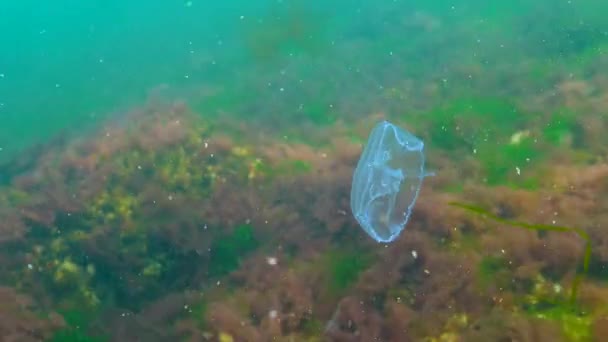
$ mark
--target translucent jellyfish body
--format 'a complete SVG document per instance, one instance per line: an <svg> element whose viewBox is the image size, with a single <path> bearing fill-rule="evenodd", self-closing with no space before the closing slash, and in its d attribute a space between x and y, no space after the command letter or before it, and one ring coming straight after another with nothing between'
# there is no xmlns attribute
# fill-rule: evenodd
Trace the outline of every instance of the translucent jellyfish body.
<svg viewBox="0 0 608 342"><path fill-rule="evenodd" d="M423 178L430 175L425 170L424 144L420 139L406 131L386 121L382 121L375 126L371 132L354 173L351 191L351 208L354 216L365 232L378 242L390 242L397 238L406 225L409 219L419 193Z"/></svg>

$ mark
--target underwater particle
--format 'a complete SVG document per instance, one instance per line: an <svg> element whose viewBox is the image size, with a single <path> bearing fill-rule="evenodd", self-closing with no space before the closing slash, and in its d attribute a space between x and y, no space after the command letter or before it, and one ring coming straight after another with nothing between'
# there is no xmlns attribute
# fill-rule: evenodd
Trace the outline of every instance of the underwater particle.
<svg viewBox="0 0 608 342"><path fill-rule="evenodd" d="M525 138L529 137L530 133L528 130L523 130L525 131L519 131L513 134L510 139L510 144L513 145L517 145L521 143Z"/></svg>
<svg viewBox="0 0 608 342"><path fill-rule="evenodd" d="M415 259L417 259L418 255L416 250L412 250L411 253L412 257Z"/></svg>
<svg viewBox="0 0 608 342"><path fill-rule="evenodd" d="M273 266L277 265L278 261L276 257L267 257L266 260L268 264L269 265Z"/></svg>
<svg viewBox="0 0 608 342"><path fill-rule="evenodd" d="M277 310L271 310L269 313L269 317L272 319L276 319L278 315Z"/></svg>
<svg viewBox="0 0 608 342"><path fill-rule="evenodd" d="M192 1L188 1L185 3L185 7L190 7L194 4L193 3Z"/></svg>
<svg viewBox="0 0 608 342"><path fill-rule="evenodd" d="M390 242L397 238L406 225L418 196L423 179L431 174L425 172L424 164L426 159L423 152L424 144L421 140L408 132L386 121L382 121L373 128L354 172L351 191L351 209L354 216L365 232L378 242Z"/></svg>
<svg viewBox="0 0 608 342"><path fill-rule="evenodd" d="M561 293L562 288L560 284L557 283L553 285L553 289L555 293Z"/></svg>

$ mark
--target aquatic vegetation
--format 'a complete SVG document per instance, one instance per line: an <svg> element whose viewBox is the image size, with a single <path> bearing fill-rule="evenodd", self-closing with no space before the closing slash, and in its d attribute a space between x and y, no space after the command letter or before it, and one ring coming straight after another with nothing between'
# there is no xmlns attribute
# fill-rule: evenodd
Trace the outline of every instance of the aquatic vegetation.
<svg viewBox="0 0 608 342"><path fill-rule="evenodd" d="M234 338L229 334L224 332L220 332L218 336L218 341L221 342L233 342L234 340Z"/></svg>
<svg viewBox="0 0 608 342"><path fill-rule="evenodd" d="M134 219L133 215L136 210L139 203L138 199L134 195L127 193L121 188L113 188L101 192L92 202L88 210L94 222L105 224L116 224L116 223L127 226L132 225Z"/></svg>
<svg viewBox="0 0 608 342"><path fill-rule="evenodd" d="M335 295L342 293L357 281L359 274L371 264L372 258L369 254L343 250L339 250L337 251L329 251L323 258L323 263L326 268L324 271L329 281L327 285L329 292Z"/></svg>
<svg viewBox="0 0 608 342"><path fill-rule="evenodd" d="M354 172L351 193L351 209L353 214L366 233L378 242L390 242L397 238L406 225L408 221L418 196L423 178L429 174L424 170L425 157L423 151L424 146L423 142L411 134L388 122L384 121L376 125L370 134L368 141Z"/></svg>
<svg viewBox="0 0 608 342"><path fill-rule="evenodd" d="M309 162L302 160L293 160L291 161L286 161L276 166L276 171L280 174L286 174L296 176L301 174L310 172L312 170L312 166Z"/></svg>
<svg viewBox="0 0 608 342"><path fill-rule="evenodd" d="M7 206L17 206L22 205L27 203L31 200L32 196L28 193L17 188L8 186L10 187L0 187L0 205Z"/></svg>
<svg viewBox="0 0 608 342"><path fill-rule="evenodd" d="M537 318L553 321L558 323L563 333L569 341L581 342L590 340L592 336L591 327L593 320L592 316L574 312L566 307L557 307L547 310L532 310L531 315Z"/></svg>
<svg viewBox="0 0 608 342"><path fill-rule="evenodd" d="M510 102L499 99L474 98L470 99L460 99L449 102L422 115L428 118L429 132L429 142L434 146L453 151L465 149L470 151L484 147L508 142L509 136L525 127L529 116Z"/></svg>
<svg viewBox="0 0 608 342"><path fill-rule="evenodd" d="M456 313L447 319L442 329L442 333L435 337L428 337L423 340L426 342L455 342L461 340L461 336L460 332L469 326L470 323L468 315L465 313Z"/></svg>
<svg viewBox="0 0 608 342"><path fill-rule="evenodd" d="M550 142L560 147L582 147L584 132L578 120L578 114L567 109L563 109L551 114L550 121L546 125L543 131L543 137Z"/></svg>
<svg viewBox="0 0 608 342"><path fill-rule="evenodd" d="M428 127L430 143L447 151L454 156L460 156L465 153L477 159L483 172L483 177L489 185L502 185L506 184L526 188L533 188L538 187L537 172L536 168L546 157L546 153L536 137L534 114L524 112L512 103L499 99L458 99L424 114L424 118L428 118Z"/></svg>
<svg viewBox="0 0 608 342"><path fill-rule="evenodd" d="M88 332L91 322L95 317L95 313L75 309L73 310L65 310L61 312L63 318L67 326L55 332L50 341L53 342L102 342L110 340L104 336L93 336Z"/></svg>
<svg viewBox="0 0 608 342"><path fill-rule="evenodd" d="M320 125L331 125L336 121L337 115L333 110L327 103L322 102L320 103L314 103L304 106L303 110L306 118L315 124Z"/></svg>
<svg viewBox="0 0 608 342"><path fill-rule="evenodd" d="M239 267L241 259L245 257L257 247L259 243L255 237L252 226L248 225L242 225L235 228L231 234L219 237L212 243L211 248L208 272L210 277L215 277L222 276L235 270Z"/></svg>
<svg viewBox="0 0 608 342"><path fill-rule="evenodd" d="M593 315L588 312L574 309L569 303L563 301L561 297L561 286L558 284L551 284L540 275L536 277L531 293L525 297L524 313L533 317L558 323L561 330L569 341L589 341L591 337L591 327L593 320Z"/></svg>
<svg viewBox="0 0 608 342"><path fill-rule="evenodd" d="M96 337L92 337L87 333L75 328L67 328L56 332L49 341L52 342L102 342L107 341L107 339Z"/></svg>
<svg viewBox="0 0 608 342"><path fill-rule="evenodd" d="M588 234L584 230L577 228L566 227L554 225L532 224L502 218L483 209L472 205L456 202L451 202L448 204L488 218L494 221L506 224L512 226L540 232L546 231L553 232L561 232L574 233L582 239L585 244L584 254L582 264L582 273L576 276L572 284L570 299L570 304L574 306L580 283L587 274L589 270L589 266L591 257L591 241Z"/></svg>
<svg viewBox="0 0 608 342"><path fill-rule="evenodd" d="M0 287L0 300L2 304L0 307L0 333L4 340L27 341L32 341L32 336L36 336L36 339L43 340L49 340L55 332L61 329L66 325L56 312L44 312L36 303L32 298L17 292L14 289L6 287Z"/></svg>
<svg viewBox="0 0 608 342"><path fill-rule="evenodd" d="M534 168L541 162L544 157L534 139L527 136L522 136L524 137L512 139L512 143L505 144L495 148L485 149L482 146L477 152L485 172L485 179L489 185L516 185L523 188L530 189L538 188L538 177L535 172Z"/></svg>
<svg viewBox="0 0 608 342"><path fill-rule="evenodd" d="M495 256L485 256L479 264L477 272L478 272L478 277L482 287L486 287L492 284L496 284L504 288L508 287L504 286L509 284L510 280L509 278L511 271L507 269L508 261L501 257Z"/></svg>

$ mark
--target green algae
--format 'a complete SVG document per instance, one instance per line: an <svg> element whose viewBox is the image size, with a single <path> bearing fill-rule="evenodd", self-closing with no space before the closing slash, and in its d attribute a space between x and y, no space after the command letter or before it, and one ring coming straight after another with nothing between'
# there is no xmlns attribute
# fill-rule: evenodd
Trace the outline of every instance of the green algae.
<svg viewBox="0 0 608 342"><path fill-rule="evenodd" d="M225 275L235 270L240 266L241 260L258 247L261 243L255 238L253 226L247 225L242 225L235 228L234 231L218 238L213 242L211 248L208 272L210 277L217 277Z"/></svg>
<svg viewBox="0 0 608 342"><path fill-rule="evenodd" d="M543 159L543 154L539 149L536 143L533 139L527 137L516 143L509 143L479 148L477 153L485 171L487 185L508 185L528 189L535 189L539 186L537 177L534 173L529 171Z"/></svg>
<svg viewBox="0 0 608 342"><path fill-rule="evenodd" d="M539 274L534 280L533 287L530 294L526 296L522 313L526 316L553 322L560 328L564 336L568 341L581 342L591 340L591 326L594 320L594 315L588 312L583 311L567 302L563 301L561 295L561 285L549 282Z"/></svg>
<svg viewBox="0 0 608 342"><path fill-rule="evenodd" d="M102 342L109 341L109 338L105 336L93 336L88 333L89 328L97 316L97 311L85 311L78 309L68 309L66 310L61 310L60 312L67 326L57 331L50 340L50 342Z"/></svg>
<svg viewBox="0 0 608 342"><path fill-rule="evenodd" d="M568 109L563 109L552 113L550 120L545 126L542 132L545 139L556 146L561 147L581 147L583 143L584 132L582 127L578 120L578 114Z"/></svg>
<svg viewBox="0 0 608 342"><path fill-rule="evenodd" d="M451 154L459 157L470 156L478 161L486 183L490 185L506 185L531 189L538 188L538 182L534 168L544 160L543 146L534 137L534 131L523 130L524 128L533 127L535 115L525 112L509 101L498 98L461 98L449 102L421 115L425 123L425 129L428 133L428 143L447 151Z"/></svg>
<svg viewBox="0 0 608 342"><path fill-rule="evenodd" d="M504 258L497 256L485 256L480 262L478 266L477 272L479 281L481 286L487 287L491 284L507 284L509 281L509 271L505 268L508 266L508 262Z"/></svg>
<svg viewBox="0 0 608 342"><path fill-rule="evenodd" d="M338 295L351 287L357 280L361 272L365 270L372 262L372 256L368 254L359 252L344 250L332 250L323 256L324 274L325 272L328 282L327 287L330 293L334 295Z"/></svg>
<svg viewBox="0 0 608 342"><path fill-rule="evenodd" d="M335 123L337 118L337 114L327 103L323 102L316 102L308 105L303 108L306 118L310 121L316 125L321 126L327 126Z"/></svg>
<svg viewBox="0 0 608 342"><path fill-rule="evenodd" d="M594 318L590 315L577 313L567 306L557 306L552 308L544 310L531 310L527 313L534 317L555 322L561 327L562 332L568 341L579 342L591 341L591 326Z"/></svg>
<svg viewBox="0 0 608 342"><path fill-rule="evenodd" d="M313 167L311 163L303 160L289 160L283 162L276 167L274 171L277 175L286 175L295 176L308 173L312 171Z"/></svg>
<svg viewBox="0 0 608 342"><path fill-rule="evenodd" d="M481 146L491 145L498 141L504 140L506 142L513 133L521 129L527 122L528 115L519 110L515 105L507 101L500 99L476 98L463 98L449 102L422 115L428 119L429 129L429 136L434 146L448 150L458 150L466 148L470 151Z"/></svg>
<svg viewBox="0 0 608 342"><path fill-rule="evenodd" d="M203 329L207 328L208 323L206 318L209 310L209 305L207 301L202 299L195 304L191 306L191 314L199 328Z"/></svg>

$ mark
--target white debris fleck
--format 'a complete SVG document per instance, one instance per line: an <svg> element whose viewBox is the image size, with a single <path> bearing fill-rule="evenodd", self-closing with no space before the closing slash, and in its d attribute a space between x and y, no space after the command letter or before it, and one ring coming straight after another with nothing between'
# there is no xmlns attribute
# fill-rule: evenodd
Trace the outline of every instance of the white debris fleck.
<svg viewBox="0 0 608 342"><path fill-rule="evenodd" d="M29 270L32 270L33 269L33 265L32 264L28 264L27 266Z"/></svg>
<svg viewBox="0 0 608 342"><path fill-rule="evenodd" d="M426 270L425 268L424 273L428 275L430 274L430 271L427 269Z"/></svg>
<svg viewBox="0 0 608 342"><path fill-rule="evenodd" d="M519 167L515 166L517 167L515 167L517 175L521 175L521 171Z"/></svg>
<svg viewBox="0 0 608 342"><path fill-rule="evenodd" d="M276 257L267 257L266 260L268 264L269 265L273 266L277 265L278 261Z"/></svg>
<svg viewBox="0 0 608 342"><path fill-rule="evenodd" d="M562 289L561 285L559 284L554 284L553 287L554 292L556 293L560 293Z"/></svg>
<svg viewBox="0 0 608 342"><path fill-rule="evenodd" d="M271 310L269 313L269 317L272 319L276 319L278 315L278 314L277 310Z"/></svg>
<svg viewBox="0 0 608 342"><path fill-rule="evenodd" d="M418 255L416 250L412 250L411 253L412 257L415 259L417 259Z"/></svg>
<svg viewBox="0 0 608 342"><path fill-rule="evenodd" d="M517 145L521 143L524 139L530 136L530 132L526 130L522 130L524 131L519 131L513 134L510 139L510 144L513 145Z"/></svg>

